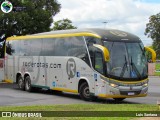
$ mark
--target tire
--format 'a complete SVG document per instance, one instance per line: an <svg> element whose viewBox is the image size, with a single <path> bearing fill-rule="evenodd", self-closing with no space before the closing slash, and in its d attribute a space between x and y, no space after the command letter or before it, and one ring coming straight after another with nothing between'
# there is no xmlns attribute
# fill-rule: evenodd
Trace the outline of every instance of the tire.
<svg viewBox="0 0 160 120"><path fill-rule="evenodd" d="M124 100L126 98L115 98L113 99L117 102L120 102Z"/></svg>
<svg viewBox="0 0 160 120"><path fill-rule="evenodd" d="M92 98L90 94L89 87L87 83L85 82L81 84L80 87L79 91L80 95L81 98L86 101L90 101Z"/></svg>
<svg viewBox="0 0 160 120"><path fill-rule="evenodd" d="M29 92L31 92L32 91L31 80L29 76L28 75L25 79L25 90Z"/></svg>
<svg viewBox="0 0 160 120"><path fill-rule="evenodd" d="M18 82L17 85L18 83L18 88L21 90L25 90L24 81L22 77L23 76L19 76L18 78Z"/></svg>
<svg viewBox="0 0 160 120"><path fill-rule="evenodd" d="M52 93L56 95L58 95L62 94L62 91L52 90Z"/></svg>

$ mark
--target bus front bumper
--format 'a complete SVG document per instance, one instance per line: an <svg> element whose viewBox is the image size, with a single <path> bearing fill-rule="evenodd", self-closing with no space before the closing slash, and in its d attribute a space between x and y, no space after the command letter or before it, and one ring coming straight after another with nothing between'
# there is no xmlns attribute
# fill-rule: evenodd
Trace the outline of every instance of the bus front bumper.
<svg viewBox="0 0 160 120"><path fill-rule="evenodd" d="M104 94L99 94L98 97L101 98L130 98L139 97L143 97L147 96L147 92L146 94L132 95L133 96L123 95L118 95Z"/></svg>
<svg viewBox="0 0 160 120"><path fill-rule="evenodd" d="M128 98L139 97L143 97L147 96L148 88L148 86L144 87L142 86L138 86L137 88L137 86L130 88L132 87L123 87L125 86L113 87L109 86L109 94L98 94L98 97L103 98Z"/></svg>

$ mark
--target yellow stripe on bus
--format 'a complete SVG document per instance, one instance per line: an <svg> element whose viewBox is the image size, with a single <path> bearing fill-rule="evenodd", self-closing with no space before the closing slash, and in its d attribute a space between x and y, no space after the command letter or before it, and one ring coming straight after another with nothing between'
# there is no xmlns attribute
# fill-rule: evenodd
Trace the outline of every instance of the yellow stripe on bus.
<svg viewBox="0 0 160 120"><path fill-rule="evenodd" d="M7 41L12 40L19 40L30 39L45 38L60 38L67 37L82 36L90 36L98 38L100 38L102 37L98 35L93 33L81 32L83 33L75 33L63 34L59 34L45 35L33 35L23 36L11 37L7 38Z"/></svg>
<svg viewBox="0 0 160 120"><path fill-rule="evenodd" d="M9 79L5 79L5 80L2 81L8 83L13 83L13 81Z"/></svg>
<svg viewBox="0 0 160 120"><path fill-rule="evenodd" d="M142 94L129 96L125 95L115 95L103 94L99 94L98 97L103 98L126 98L139 97L144 97L148 94Z"/></svg>
<svg viewBox="0 0 160 120"><path fill-rule="evenodd" d="M105 60L106 62L109 61L110 57L109 56L109 50L105 47L101 45L95 44L94 45L94 46L102 50L104 54Z"/></svg>
<svg viewBox="0 0 160 120"><path fill-rule="evenodd" d="M134 84L144 82L148 80L148 78L140 81L134 82L132 82L128 81L124 82L113 79L109 78L109 80L115 81L121 83L130 84Z"/></svg>
<svg viewBox="0 0 160 120"><path fill-rule="evenodd" d="M62 91L66 92L77 93L78 93L78 90L75 90L63 88L52 88L52 90Z"/></svg>
<svg viewBox="0 0 160 120"><path fill-rule="evenodd" d="M134 82L128 81L123 82L125 81L120 81L116 79L109 78L101 75L103 77L102 80L103 78L106 79L117 82L127 84L134 84L144 82L148 80L148 78L138 81Z"/></svg>

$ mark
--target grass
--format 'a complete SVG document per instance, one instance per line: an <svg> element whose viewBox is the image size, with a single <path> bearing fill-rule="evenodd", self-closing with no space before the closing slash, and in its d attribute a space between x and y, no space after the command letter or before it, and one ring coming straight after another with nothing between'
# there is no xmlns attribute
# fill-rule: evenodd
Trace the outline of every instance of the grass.
<svg viewBox="0 0 160 120"><path fill-rule="evenodd" d="M156 70L159 70L159 72L155 72L155 76L160 76L160 63L156 63Z"/></svg>
<svg viewBox="0 0 160 120"><path fill-rule="evenodd" d="M32 106L10 106L0 107L0 111L9 111L7 110L12 111L116 111L114 110L119 111L134 111L132 110L137 111L157 111L158 109L157 105L143 104L72 104L70 105L48 105Z"/></svg>
<svg viewBox="0 0 160 120"><path fill-rule="evenodd" d="M0 107L0 111L29 111L27 112L36 111L157 111L155 112L159 111L160 112L157 105L145 104L72 104L70 105L49 105L31 106L10 106ZM58 119L67 120L89 120L87 119L94 120L108 120L106 119L112 120L116 120L118 118L120 120L128 120L136 118L134 117L99 117L63 117L53 117L55 118L49 117L45 117L43 118L38 118L38 119L39 119L44 120L53 120L51 119L60 120ZM37 119L37 118L26 118L22 118L25 120L37 120ZM14 120L19 120L19 118L14 118ZM5 120L9 120L8 118Z"/></svg>

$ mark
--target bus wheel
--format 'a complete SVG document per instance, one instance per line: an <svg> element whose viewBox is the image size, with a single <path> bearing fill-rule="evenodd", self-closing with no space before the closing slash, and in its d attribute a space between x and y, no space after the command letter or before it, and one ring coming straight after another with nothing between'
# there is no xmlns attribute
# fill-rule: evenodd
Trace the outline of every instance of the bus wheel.
<svg viewBox="0 0 160 120"><path fill-rule="evenodd" d="M126 98L115 98L113 99L117 102L120 102L124 100Z"/></svg>
<svg viewBox="0 0 160 120"><path fill-rule="evenodd" d="M21 75L20 77L19 75L18 80L18 85L19 89L24 90L25 90L24 81Z"/></svg>
<svg viewBox="0 0 160 120"><path fill-rule="evenodd" d="M25 79L25 90L29 92L33 91L32 90L31 84L31 80L29 76L28 75Z"/></svg>
<svg viewBox="0 0 160 120"><path fill-rule="evenodd" d="M91 97L88 84L85 82L81 84L80 86L80 90L79 94L80 92L80 97L84 100L88 101L91 100Z"/></svg>

